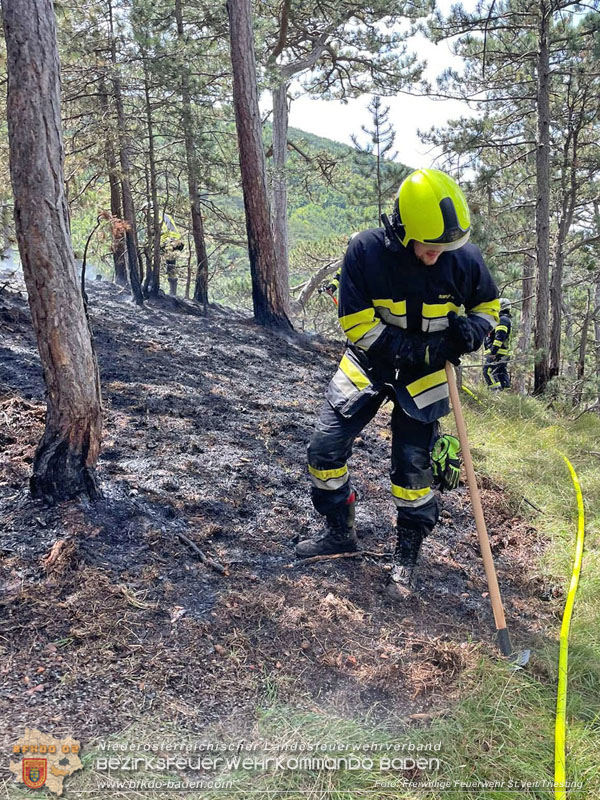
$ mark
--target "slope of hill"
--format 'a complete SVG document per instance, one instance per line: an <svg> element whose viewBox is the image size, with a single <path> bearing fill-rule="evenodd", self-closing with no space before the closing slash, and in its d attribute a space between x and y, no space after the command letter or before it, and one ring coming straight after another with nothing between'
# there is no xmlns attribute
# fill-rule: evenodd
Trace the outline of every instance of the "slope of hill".
<svg viewBox="0 0 600 800"><path fill-rule="evenodd" d="M305 466L305 447L323 391L339 357L339 345L314 337L273 335L233 312L213 311L208 318L170 311L162 303L135 310L122 290L103 282L90 285L90 305L105 402L105 431L99 470L105 496L95 506L81 499L48 509L28 498L27 482L35 446L43 428L44 392L25 296L5 290L0 296L0 445L0 492L2 597L0 705L6 747L28 726L61 735L73 733L85 747L128 728L183 731L188 735L227 730L238 738L255 735L262 714L275 703L330 721L383 726L394 736L417 736L419 726L451 710L463 695L484 686L491 661L497 660L493 622L466 489L441 496L443 520L426 544L417 593L401 605L389 605L381 591L393 543L393 511L388 495L389 413L385 408L357 441L352 464L360 499L357 519L364 556L299 564L294 557L294 542L320 527L310 505ZM560 593L552 578L541 579L535 569L545 543L497 484L484 481L483 500L508 617L515 641L539 647L555 625ZM525 677L513 686L524 693L536 680ZM535 660L533 668L543 684L548 675ZM464 766L464 751L457 749L456 760ZM490 715L498 699L491 695Z"/></svg>
<svg viewBox="0 0 600 800"><path fill-rule="evenodd" d="M445 523L428 545L422 592L405 608L387 609L379 592L387 559L378 557L305 565L294 562L294 540L317 531L318 523L310 507L305 470L305 447L319 402L338 355L338 347L299 336L281 339L234 315L181 316L153 306L134 315L126 295L110 284L91 286L91 307L104 393L106 423L100 470L105 497L95 508L82 501L46 510L26 497L27 473L43 420L43 389L25 302L12 295L3 295L3 442L2 509L8 620L5 632L14 651L12 674L31 682L15 686L22 694L36 682L35 668L43 665L42 690L3 714L14 725L32 724L60 701L63 715L83 736L124 725L133 711L154 697L154 711L188 703L200 716L254 703L267 673L292 682L291 696L348 714L366 714L378 703L382 714L391 703L401 716L446 702L471 651L460 646L469 639L490 642L491 618L479 565L473 557L474 537L463 492L443 498ZM391 550L392 511L386 484L389 440L385 414L357 443L357 483L362 497L358 519L365 549L382 554ZM513 519L510 537L505 536L506 515L500 497L492 490L486 493L493 531L505 570L515 561L527 536L527 524ZM504 574L511 612L516 608L521 631L538 626L539 602L522 611L528 590L526 570L519 576ZM227 569L226 576L197 561L180 532ZM426 681L420 671L415 636L434 662ZM36 630L34 650L21 647L23 629ZM93 691L95 707L84 711L83 698ZM189 663L203 675L200 681L190 681ZM115 682L115 664L126 683ZM126 684L130 700L121 702Z"/></svg>

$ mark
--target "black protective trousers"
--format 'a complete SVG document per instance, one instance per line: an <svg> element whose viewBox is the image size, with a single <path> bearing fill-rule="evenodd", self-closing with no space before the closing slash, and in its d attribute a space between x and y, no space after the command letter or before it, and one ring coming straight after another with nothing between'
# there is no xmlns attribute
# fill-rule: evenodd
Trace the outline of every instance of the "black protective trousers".
<svg viewBox="0 0 600 800"><path fill-rule="evenodd" d="M508 357L498 361L495 356L487 355L483 369L483 373L486 383L491 389L500 390L510 388L510 378L508 370Z"/></svg>
<svg viewBox="0 0 600 800"><path fill-rule="evenodd" d="M422 423L408 416L395 401L391 419L392 447L390 476L392 497L397 509L399 522L426 527L430 531L437 522L439 514L437 501L432 491L431 450L438 431L438 422ZM312 484L311 497L316 510L325 516L338 505L347 501L353 490L346 464L351 455L355 438L373 418L382 404L390 399L391 389L375 395L369 403L350 417L344 417L325 401L319 412L316 428L308 446L308 461Z"/></svg>

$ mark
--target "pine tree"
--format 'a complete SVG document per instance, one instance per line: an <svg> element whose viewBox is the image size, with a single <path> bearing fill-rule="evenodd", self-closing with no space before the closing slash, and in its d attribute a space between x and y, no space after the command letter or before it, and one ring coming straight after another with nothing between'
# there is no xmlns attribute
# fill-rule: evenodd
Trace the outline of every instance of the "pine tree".
<svg viewBox="0 0 600 800"><path fill-rule="evenodd" d="M398 152L392 152L396 134L392 124L389 120L390 107L382 105L381 97L375 95L366 108L371 113L371 126L361 125L362 132L368 136L367 144L361 144L356 135L352 134L351 139L360 156L363 174L374 181L375 190L374 195L378 210L376 225L380 224L384 201L408 173L408 169L401 164L393 164Z"/></svg>
<svg viewBox="0 0 600 800"><path fill-rule="evenodd" d="M34 328L48 392L48 402L45 431L36 451L31 482L32 495L52 503L84 492L93 497L98 493L94 471L99 451L102 420L99 375L69 234L69 224L64 182L59 63L54 12L51 0L3 0L2 7L8 66L8 91L7 110L10 152L10 167L15 206L15 224Z"/></svg>

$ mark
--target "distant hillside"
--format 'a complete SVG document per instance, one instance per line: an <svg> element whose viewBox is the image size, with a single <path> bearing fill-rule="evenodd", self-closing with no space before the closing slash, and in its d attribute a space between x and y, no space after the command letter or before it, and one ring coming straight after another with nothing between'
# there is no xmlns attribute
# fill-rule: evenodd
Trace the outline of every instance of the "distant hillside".
<svg viewBox="0 0 600 800"><path fill-rule="evenodd" d="M379 225L376 186L376 158L367 154L360 154L354 147L291 127L288 138L290 143L289 168L289 213L290 239L292 246L303 241L314 241L327 236L345 236L357 229ZM405 165L395 162L383 162L383 181L386 189L385 202L391 203L398 184L408 169Z"/></svg>

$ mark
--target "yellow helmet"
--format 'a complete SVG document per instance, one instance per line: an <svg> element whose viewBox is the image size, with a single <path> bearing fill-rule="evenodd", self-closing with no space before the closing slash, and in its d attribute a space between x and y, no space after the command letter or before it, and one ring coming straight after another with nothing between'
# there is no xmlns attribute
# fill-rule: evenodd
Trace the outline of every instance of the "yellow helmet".
<svg viewBox="0 0 600 800"><path fill-rule="evenodd" d="M418 169L407 176L400 186L395 200L392 224L401 242L406 247L411 240L423 243L443 246L443 250L456 250L468 241L470 234L470 213L464 193L455 181L448 175L436 169Z"/></svg>

